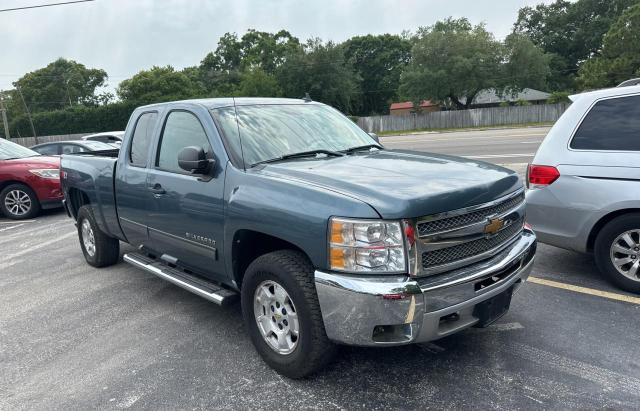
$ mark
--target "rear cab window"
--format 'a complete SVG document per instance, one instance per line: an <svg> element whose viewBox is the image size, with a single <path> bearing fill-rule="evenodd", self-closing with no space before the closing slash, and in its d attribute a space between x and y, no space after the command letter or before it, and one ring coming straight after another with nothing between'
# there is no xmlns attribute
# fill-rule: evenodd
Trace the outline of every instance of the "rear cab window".
<svg viewBox="0 0 640 411"><path fill-rule="evenodd" d="M591 109L585 117L575 133L570 144L570 149L581 150L627 151L640 151L640 96L625 96L598 101Z"/></svg>
<svg viewBox="0 0 640 411"><path fill-rule="evenodd" d="M146 167L150 144L152 139L153 133L157 120L157 112L146 112L141 115L136 122L135 128L133 133L128 155L130 164L137 167Z"/></svg>

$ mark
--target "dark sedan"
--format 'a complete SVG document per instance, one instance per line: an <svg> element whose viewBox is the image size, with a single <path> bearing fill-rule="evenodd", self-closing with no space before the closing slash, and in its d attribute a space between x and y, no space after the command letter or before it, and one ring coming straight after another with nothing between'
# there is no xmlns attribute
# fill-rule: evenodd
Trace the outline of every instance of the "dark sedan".
<svg viewBox="0 0 640 411"><path fill-rule="evenodd" d="M45 143L33 146L31 149L43 155L58 155L85 152L89 152L118 149L115 146L97 141L89 141L79 140L77 141L64 141Z"/></svg>

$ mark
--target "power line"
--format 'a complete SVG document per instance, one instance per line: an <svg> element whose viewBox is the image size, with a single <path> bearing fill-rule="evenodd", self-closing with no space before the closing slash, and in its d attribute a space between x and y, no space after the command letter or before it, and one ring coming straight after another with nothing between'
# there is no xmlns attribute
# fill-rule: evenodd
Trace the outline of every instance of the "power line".
<svg viewBox="0 0 640 411"><path fill-rule="evenodd" d="M39 8L55 6L65 5L78 3L91 2L96 0L76 0L74 1L69 1L56 3L36 5L32 6L28 6L12 8L4 9L0 9L0 12L6 12L22 10Z"/></svg>

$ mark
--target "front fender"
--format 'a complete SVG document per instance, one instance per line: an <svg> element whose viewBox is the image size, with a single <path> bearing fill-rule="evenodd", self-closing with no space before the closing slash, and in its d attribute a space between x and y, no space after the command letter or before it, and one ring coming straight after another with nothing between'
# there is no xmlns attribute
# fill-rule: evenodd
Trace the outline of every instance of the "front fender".
<svg viewBox="0 0 640 411"><path fill-rule="evenodd" d="M224 251L227 256L232 255L233 237L238 230L252 230L278 238L293 244L306 253L316 269L327 269L327 232L328 220L332 215L359 218L380 218L371 206L359 200L303 182L271 177L256 171L241 171L229 166L227 174L227 181L225 185L225 217ZM233 273L232 262L230 258L226 261L226 273Z"/></svg>

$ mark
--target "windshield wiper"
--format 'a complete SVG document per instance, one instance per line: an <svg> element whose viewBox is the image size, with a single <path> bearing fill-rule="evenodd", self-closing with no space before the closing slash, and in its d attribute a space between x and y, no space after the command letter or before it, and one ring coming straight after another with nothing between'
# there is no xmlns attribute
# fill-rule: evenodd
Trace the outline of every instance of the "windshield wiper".
<svg viewBox="0 0 640 411"><path fill-rule="evenodd" d="M372 148L376 148L381 150L383 149L380 145L376 144L367 144L369 145L358 146L352 147L348 149L341 151L341 152L349 154L358 151L367 149L368 150Z"/></svg>
<svg viewBox="0 0 640 411"><path fill-rule="evenodd" d="M341 152L334 151L322 149L312 150L301 152L282 155L282 156L270 159L257 162L252 164L251 167L261 164L269 163L295 158L301 158L314 156L318 154L324 154L329 156L341 157L345 155Z"/></svg>

